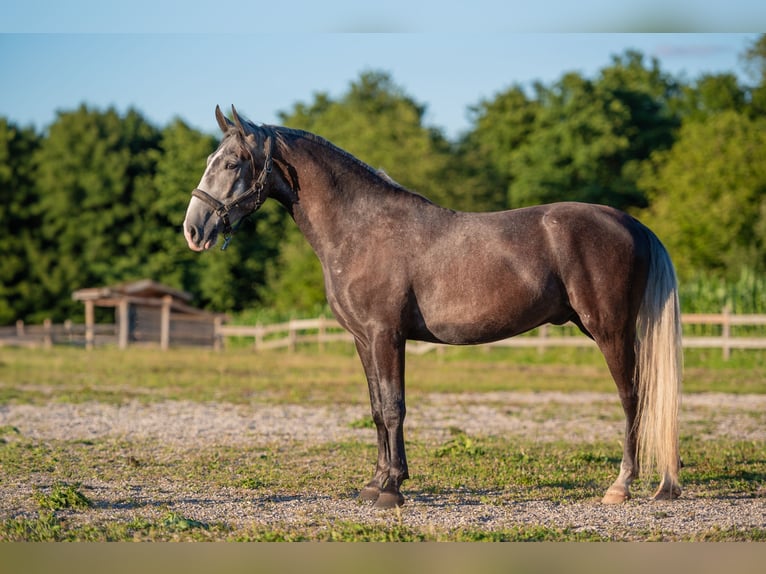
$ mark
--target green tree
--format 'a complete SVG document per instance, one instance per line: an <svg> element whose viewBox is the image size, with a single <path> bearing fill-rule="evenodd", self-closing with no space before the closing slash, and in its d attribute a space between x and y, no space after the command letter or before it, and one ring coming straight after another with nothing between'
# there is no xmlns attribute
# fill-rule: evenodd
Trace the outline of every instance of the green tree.
<svg viewBox="0 0 766 574"><path fill-rule="evenodd" d="M753 117L763 116L766 115L766 34L762 34L750 44L742 55L742 59L746 67L750 72L755 82L754 86L749 90L750 94L750 102L749 111Z"/></svg>
<svg viewBox="0 0 766 574"><path fill-rule="evenodd" d="M746 89L740 85L737 76L731 73L723 74L704 74L693 83L682 87L677 101L673 103L673 107L683 119L683 121L703 121L715 114L730 110L737 112L743 112L747 104Z"/></svg>
<svg viewBox="0 0 766 574"><path fill-rule="evenodd" d="M91 110L84 105L74 112L60 112L34 157L37 167L36 190L39 197L41 245L30 257L30 275L44 288L44 296L37 303L41 313L49 313L58 320L82 313L80 307L71 301L71 292L79 288L138 278L136 245L143 231L143 207L135 202L137 197L149 197L155 158L150 152L158 146L159 134L136 110L131 110L122 118L113 108L103 112Z"/></svg>
<svg viewBox="0 0 766 574"><path fill-rule="evenodd" d="M749 118L732 110L710 116L706 122L687 122L681 128L678 139L672 149L654 154L646 166L640 184L650 197L650 208L640 216L654 230L668 246L681 278L690 278L702 272L734 280L739 277L743 269L759 272L766 271L766 144L766 120Z"/></svg>
<svg viewBox="0 0 766 574"><path fill-rule="evenodd" d="M186 208L191 197L191 192L197 185L205 169L207 156L217 147L215 138L192 129L178 118L162 130L159 146L151 150L156 164L152 185L141 188L136 204L141 211L145 225L136 248L144 257L143 274L147 277L177 288L185 289L190 288L198 298L202 295L199 285L200 270L203 266L198 255L188 249L182 233L182 225Z"/></svg>
<svg viewBox="0 0 766 574"><path fill-rule="evenodd" d="M678 122L669 105L678 88L672 79L661 71L656 59L647 67L640 52L628 51L622 56L614 57L612 65L603 69L594 81L569 72L551 87L536 85L539 107L532 132L516 150L509 150L512 179L509 192L511 207L565 200L573 200L608 204L623 209L646 206L646 198L636 184L640 165L655 150L670 147Z"/></svg>
<svg viewBox="0 0 766 574"><path fill-rule="evenodd" d="M29 251L38 240L39 216L35 208L38 199L35 192L33 155L40 143L40 138L32 128L21 128L0 117L0 221L4 234L0 249L0 324L7 324L19 319L28 319L35 310L35 301L40 295L40 288L28 275Z"/></svg>
<svg viewBox="0 0 766 574"><path fill-rule="evenodd" d="M460 160L460 166L470 187L477 190L474 194L477 210L494 210L509 208L508 192L514 177L512 159L512 152L527 142L534 128L541 104L537 101L527 97L522 87L515 85L498 94L492 100L483 100L477 105L470 108L469 112L473 129L462 138L459 144L457 156Z"/></svg>
<svg viewBox="0 0 766 574"><path fill-rule="evenodd" d="M462 199L461 189L445 175L451 160L449 143L438 130L427 128L423 122L426 107L416 102L399 87L387 73L370 71L362 73L357 81L352 82L347 93L337 100L332 100L325 94L317 94L312 105L296 104L291 112L280 113L280 119L284 125L309 131L325 138L354 155L374 168L384 170L399 183L443 205L456 208Z"/></svg>

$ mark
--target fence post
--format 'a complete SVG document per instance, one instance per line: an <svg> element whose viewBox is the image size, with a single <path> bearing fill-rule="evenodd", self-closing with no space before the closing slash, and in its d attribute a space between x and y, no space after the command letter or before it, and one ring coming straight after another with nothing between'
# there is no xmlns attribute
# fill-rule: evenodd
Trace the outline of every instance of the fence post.
<svg viewBox="0 0 766 574"><path fill-rule="evenodd" d="M537 348L538 354L540 356L544 355L546 348L546 339L548 336L548 332L549 324L544 324L539 327L539 344Z"/></svg>
<svg viewBox="0 0 766 574"><path fill-rule="evenodd" d="M66 319L63 324L67 342L72 343L73 339L73 335L72 322L70 319Z"/></svg>
<svg viewBox="0 0 766 574"><path fill-rule="evenodd" d="M16 323L16 334L18 338L20 338L24 337L25 331L24 321L22 320L17 320Z"/></svg>
<svg viewBox="0 0 766 574"><path fill-rule="evenodd" d="M258 352L263 345L263 326L259 321L256 325L256 329L254 343L254 351Z"/></svg>
<svg viewBox="0 0 766 574"><path fill-rule="evenodd" d="M727 361L730 359L731 349L730 345L731 331L731 310L728 304L722 309L722 340L723 338L722 347L723 359Z"/></svg>
<svg viewBox="0 0 766 574"><path fill-rule="evenodd" d="M162 299L160 334L160 346L162 350L168 350L170 343L171 313L171 307L173 299L171 295L165 295Z"/></svg>
<svg viewBox="0 0 766 574"><path fill-rule="evenodd" d="M297 338L297 329L295 324L293 320L290 320L289 324L288 339L288 349L290 353L295 352L296 348Z"/></svg>
<svg viewBox="0 0 766 574"><path fill-rule="evenodd" d="M51 348L53 344L52 324L51 319L47 318L43 320L44 337L43 342L44 348Z"/></svg>
<svg viewBox="0 0 766 574"><path fill-rule="evenodd" d="M317 337L318 347L320 353L324 353L325 349L326 325L326 319L323 314L319 318L319 325Z"/></svg>
<svg viewBox="0 0 766 574"><path fill-rule="evenodd" d="M214 317L213 326L214 324L214 334L213 347L215 351L219 351L223 348L224 344L223 334L221 333L221 329L223 321L222 316L218 315Z"/></svg>
<svg viewBox="0 0 766 574"><path fill-rule="evenodd" d="M130 330L130 305L128 300L123 298L119 302L118 308L119 316L118 348L125 350L128 347Z"/></svg>
<svg viewBox="0 0 766 574"><path fill-rule="evenodd" d="M93 300L84 300L85 308L85 346L87 350L93 349L95 341L94 331L95 313L94 309L95 305Z"/></svg>

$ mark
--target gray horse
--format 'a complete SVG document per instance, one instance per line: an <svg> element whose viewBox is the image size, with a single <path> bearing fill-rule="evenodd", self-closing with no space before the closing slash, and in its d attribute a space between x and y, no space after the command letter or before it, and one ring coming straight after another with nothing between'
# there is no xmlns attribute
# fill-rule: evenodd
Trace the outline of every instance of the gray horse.
<svg viewBox="0 0 766 574"><path fill-rule="evenodd" d="M559 203L493 213L466 213L445 209L408 190L322 138L303 131L273 126L257 126L241 118L232 106L233 123L216 107L216 119L224 135L189 203L183 227L188 246L197 252L211 248L223 234L227 245L238 221L257 210L267 198L273 198L286 208L318 256L323 269L327 299L337 319L353 336L368 382L373 420L377 429L378 457L373 476L359 494L384 509L405 503L399 488L408 475L403 428L405 413L405 343L407 339L459 345L491 342L519 334L546 323L561 324L571 321L596 342L615 381L627 421L620 473L602 498L604 503L619 503L629 498L629 486L639 472L656 470L662 478L654 498L667 499L679 496L678 415L682 366L680 317L675 273L667 251L650 230L623 212L605 206L576 203Z"/></svg>

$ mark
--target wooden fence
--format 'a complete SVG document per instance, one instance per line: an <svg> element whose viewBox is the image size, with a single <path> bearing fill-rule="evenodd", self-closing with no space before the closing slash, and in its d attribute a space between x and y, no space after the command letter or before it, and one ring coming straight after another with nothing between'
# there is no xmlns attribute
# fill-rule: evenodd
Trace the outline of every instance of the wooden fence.
<svg viewBox="0 0 766 574"><path fill-rule="evenodd" d="M300 344L316 344L322 350L326 344L336 342L353 343L353 338L333 319L322 317L314 319L300 319L278 324L248 326L215 324L215 347L223 346L227 339L252 340L252 346L255 351L284 348L294 351ZM683 337L684 348L703 348L720 349L725 359L729 359L732 349L766 349L766 315L735 315L725 311L720 314L684 314L681 321L687 326L708 326L707 331L715 331L714 335L702 335L688 334ZM84 345L86 336L85 325L68 322L57 324L46 321L41 325L25 325L22 321L11 327L0 327L0 345L49 346L56 344ZM491 343L486 347L534 348L542 352L549 348L566 347L593 347L595 343L572 327L556 327L545 325L528 334ZM117 331L114 324L96 324L94 335L99 344L117 344ZM408 342L407 351L414 354L423 354L444 348L443 345L419 342ZM751 331L743 335L736 331Z"/></svg>
<svg viewBox="0 0 766 574"><path fill-rule="evenodd" d="M219 332L223 341L230 337L252 339L254 351L283 348L294 351L299 344L318 344L321 350L326 343L339 342L353 343L353 337L341 328L335 319L321 317L314 319L301 319L278 324L248 326L222 325ZM688 348L706 348L721 349L724 358L728 360L733 349L766 349L766 329L756 329L760 333L750 336L741 336L733 332L732 327L766 327L766 315L734 315L725 310L720 314L684 314L681 321L685 325L718 326L719 334L702 336L688 335L683 337L683 347ZM563 328L545 325L527 334L487 344L486 347L534 348L541 352L549 348L566 347L595 347L594 342L574 328ZM445 345L408 341L407 352L414 354L424 354L434 350L444 349Z"/></svg>

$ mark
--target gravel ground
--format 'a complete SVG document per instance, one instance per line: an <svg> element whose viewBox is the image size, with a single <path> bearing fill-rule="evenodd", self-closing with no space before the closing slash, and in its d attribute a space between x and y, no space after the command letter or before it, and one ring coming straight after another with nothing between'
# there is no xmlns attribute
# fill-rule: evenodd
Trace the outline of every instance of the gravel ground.
<svg viewBox="0 0 766 574"><path fill-rule="evenodd" d="M687 490L679 501L654 503L642 496L620 506L604 506L595 501L562 502L543 500L494 504L492 493L457 493L410 496L402 512L379 512L354 500L338 500L317 492L300 497L243 498L242 491L226 490L191 492L174 483L142 485L88 482L89 496L99 503L87 513L73 514L72 520L129 520L137 515L152 517L170 509L206 523L223 522L239 529L262 525L291 525L330 524L339 520L376 524L387 523L447 530L458 528L499 529L528 524L595 532L617 539L628 537L646 538L659 531L684 537L716 529L766 528L766 491L756 498L739 497L707 499ZM28 440L84 440L102 438L155 441L180 451L189 446L240 445L247 441L274 442L289 439L313 445L351 439L372 442L372 429L354 429L348 424L368 415L368 407L348 405L296 405L204 403L171 401L147 404L54 403L44 406L0 405L0 426L12 425ZM449 438L451 426L477 436L517 436L541 441L568 439L579 442L594 440L620 441L624 422L615 395L592 393L498 393L421 395L410 399L406 428L407 438L439 442ZM766 395L685 395L682 413L682 432L707 440L724 437L766 442ZM0 479L0 519L34 512L34 480L19 485ZM118 502L132 500L129 506Z"/></svg>

